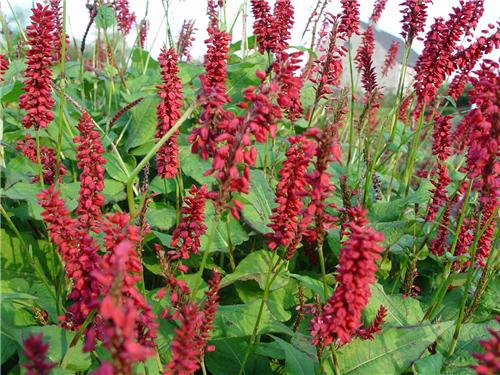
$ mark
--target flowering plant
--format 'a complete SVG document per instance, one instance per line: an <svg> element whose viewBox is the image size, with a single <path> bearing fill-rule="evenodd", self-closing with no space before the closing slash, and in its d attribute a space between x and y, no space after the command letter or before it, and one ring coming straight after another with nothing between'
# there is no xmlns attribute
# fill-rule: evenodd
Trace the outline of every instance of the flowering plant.
<svg viewBox="0 0 500 375"><path fill-rule="evenodd" d="M0 58L2 241L2 373L42 374L348 374L462 373L495 374L500 370L498 304L500 160L500 67L490 54L500 47L500 23L477 31L485 6L483 0L463 0L446 15L427 21L431 0L408 0L400 4L402 39L397 36L382 50L379 27L388 1L376 0L368 24L360 23L360 1L342 0L337 15L325 0L316 2L303 37L311 47L294 47L292 40L297 0L245 0L238 15L250 20L254 36L239 38L227 24L226 1L207 0L207 35L204 58L199 62L190 49L199 33L194 20L185 20L179 30L171 29L170 1L164 2L168 41L157 56L151 53L152 40L149 19L140 19L127 0L87 1L89 23L84 35L68 35L67 0L34 3L26 30L15 32L6 21ZM411 63L412 45L424 37L423 52ZM134 44L125 43L125 36L137 35ZM398 76L393 89L385 84Z"/></svg>

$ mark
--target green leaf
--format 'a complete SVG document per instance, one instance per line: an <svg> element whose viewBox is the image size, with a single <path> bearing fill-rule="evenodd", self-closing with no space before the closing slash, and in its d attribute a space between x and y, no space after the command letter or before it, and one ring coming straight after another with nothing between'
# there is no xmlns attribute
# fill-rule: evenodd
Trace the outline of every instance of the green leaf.
<svg viewBox="0 0 500 375"><path fill-rule="evenodd" d="M147 220L151 227L162 231L166 231L171 229L175 225L176 221L176 212L174 208L165 204L156 202L151 204L146 212L146 216Z"/></svg>
<svg viewBox="0 0 500 375"><path fill-rule="evenodd" d="M126 144L126 149L128 150L134 147L138 147L154 139L156 127L156 107L160 100L157 96L147 96L143 101L130 110L132 118L128 131L129 132Z"/></svg>
<svg viewBox="0 0 500 375"><path fill-rule="evenodd" d="M221 282L221 289L237 281L255 280L263 290L265 288L267 272L270 262L276 262L277 256L275 253L265 250L259 250L251 253L244 258L237 266L234 272L225 276ZM272 284L270 290L273 290L284 287L288 283L289 275L286 271L281 271Z"/></svg>
<svg viewBox="0 0 500 375"><path fill-rule="evenodd" d="M338 360L342 375L353 374L401 374L420 358L428 346L434 342L440 335L453 325L453 322L444 322L439 324L427 324L412 326L390 328L386 328L380 333L375 336L374 340L367 340L355 339L352 343L341 348L338 353Z"/></svg>
<svg viewBox="0 0 500 375"><path fill-rule="evenodd" d="M215 251L227 252L229 247L228 230L226 222L219 222L215 230L215 235L210 248L210 252L217 252ZM239 222L230 214L225 220L229 220L229 229L231 244L234 247L241 244L249 239L248 235ZM205 221L207 224L207 229L204 235L200 239L201 250L206 249L208 244L208 237L211 232L214 225L213 216L214 218L214 209L212 204L207 204L205 210Z"/></svg>
<svg viewBox="0 0 500 375"><path fill-rule="evenodd" d="M115 11L111 5L110 5L105 4L98 7L97 15L95 20L98 27L106 29L115 25L116 23Z"/></svg>
<svg viewBox="0 0 500 375"><path fill-rule="evenodd" d="M1 360L0 364L4 364L16 351L16 342L13 340L2 334L1 335L0 340Z"/></svg>
<svg viewBox="0 0 500 375"><path fill-rule="evenodd" d="M272 337L279 345L283 350L285 354L285 366L286 374L297 375L305 375L314 374L317 372L315 367L316 367L317 360L316 356L311 356L310 353L302 351L293 345L277 337L273 336Z"/></svg>
<svg viewBox="0 0 500 375"><path fill-rule="evenodd" d="M367 306L363 312L369 317L367 320L371 321L382 304L387 310L387 314L385 322L397 326L405 326L417 324L423 319L423 312L421 307L419 301L409 297L404 298L400 295L387 295L380 284L376 283L371 288L372 295Z"/></svg>
<svg viewBox="0 0 500 375"><path fill-rule="evenodd" d="M210 344L215 346L215 351L206 353L205 358L207 368L210 373L216 375L234 375L238 374L248 343L248 337L230 338L211 340ZM271 369L268 358L250 354L249 358L246 365L244 374L271 375L275 373Z"/></svg>
<svg viewBox="0 0 500 375"><path fill-rule="evenodd" d="M244 206L242 212L243 219L250 226L257 231L261 233L266 233L270 232L270 228L266 225L270 223L271 210L275 206L274 199L274 195L262 171L260 170L251 170L250 185L250 192L241 196Z"/></svg>
<svg viewBox="0 0 500 375"><path fill-rule="evenodd" d="M213 339L251 336L259 311L261 301L259 300L248 304L230 305L225 305L219 306L217 314L214 323L214 328L212 332ZM258 334L273 333L293 334L292 330L274 318L268 307L264 306L259 327Z"/></svg>
<svg viewBox="0 0 500 375"><path fill-rule="evenodd" d="M131 156L127 156L123 161L124 165L121 165L115 153L111 152L108 152L103 155L106 160L105 168L108 175L112 178L116 180L121 182L126 183L128 179L128 174L136 165L135 158Z"/></svg>
<svg viewBox="0 0 500 375"><path fill-rule="evenodd" d="M480 344L480 340L488 340L492 334L488 331L488 327L498 331L500 328L500 324L494 320L483 324L470 323L462 324L455 351L453 355L445 362L445 374L469 373L474 374L468 367L478 363L472 356L471 353L483 353L484 349ZM439 339L437 343L437 351L446 357L454 331L453 326L444 333Z"/></svg>
<svg viewBox="0 0 500 375"><path fill-rule="evenodd" d="M436 354L424 357L416 361L414 365L415 370L415 374L420 375L440 375L444 360L444 357L440 353L436 353Z"/></svg>
<svg viewBox="0 0 500 375"><path fill-rule="evenodd" d="M203 160L197 155L192 153L190 146L180 146L179 149L180 149L179 156L181 168L183 173L191 178L200 184L206 184L210 187L215 181L214 177L212 175L208 176L205 176L204 173L211 168L211 162L207 160Z"/></svg>
<svg viewBox="0 0 500 375"><path fill-rule="evenodd" d="M319 295L322 301L325 302L324 295L324 289L322 281L305 275L291 274L290 273L290 277L300 282L304 286L312 291L314 295ZM333 292L332 286L327 286L329 297Z"/></svg>

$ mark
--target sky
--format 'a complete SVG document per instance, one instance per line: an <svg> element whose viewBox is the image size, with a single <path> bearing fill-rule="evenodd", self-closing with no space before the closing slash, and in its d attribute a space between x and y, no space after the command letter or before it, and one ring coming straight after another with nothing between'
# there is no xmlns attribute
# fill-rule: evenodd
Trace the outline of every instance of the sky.
<svg viewBox="0 0 500 375"><path fill-rule="evenodd" d="M191 53L194 58L201 58L206 50L203 41L207 38L206 28L207 24L206 7L206 0L170 0L171 4L169 17L174 38L178 36L184 19L194 19L197 30ZM153 57L157 56L166 39L164 16L164 9L161 0L129 0L130 6L135 13L138 20L143 19L148 8L147 18L150 23L150 27L145 49L151 50ZM67 0L68 26L69 34L80 40L88 22L88 12L85 6L86 0ZM316 0L292 0L295 10L295 25L292 35L291 45L302 45L306 42L301 41L301 36ZM388 0L385 10L378 24L379 28L397 36L401 31L400 0ZM477 30L482 30L490 23L496 24L500 19L500 0L484 0L485 11ZM434 4L430 5L426 32L435 17L441 16L446 18L453 6L459 5L459 0L434 0ZM15 12L27 14L33 0L1 0L3 12L11 13L7 3L9 1ZM227 0L227 23L232 23L237 12L245 1L249 4L250 0ZM361 20L367 21L371 14L375 0L360 0L360 16ZM242 16L236 19L233 35L233 41L241 40L242 31ZM331 0L327 10L335 15L340 9L340 0ZM423 42L416 40L413 48L419 53L423 48ZM500 54L498 50L488 57L499 60ZM135 33L131 32L128 38L131 43L135 40ZM252 18L249 16L247 28L251 29ZM271 4L275 0L270 0Z"/></svg>

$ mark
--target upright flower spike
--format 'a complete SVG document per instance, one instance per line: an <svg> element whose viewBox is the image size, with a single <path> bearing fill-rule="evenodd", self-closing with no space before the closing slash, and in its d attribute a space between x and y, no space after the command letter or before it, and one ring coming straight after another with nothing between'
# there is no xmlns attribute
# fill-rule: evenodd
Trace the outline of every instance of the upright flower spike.
<svg viewBox="0 0 500 375"><path fill-rule="evenodd" d="M178 76L177 56L172 48L168 50L162 49L159 59L161 70L162 84L157 86L157 93L161 100L157 107L157 128L156 137L161 139L176 123L180 117L180 109L183 103L182 87L181 82ZM179 168L179 150L177 142L178 130L159 148L156 158L158 175L162 178L174 178Z"/></svg>
<svg viewBox="0 0 500 375"><path fill-rule="evenodd" d="M42 176L44 184L48 185L52 185L55 181L57 173L56 169L57 165L57 157L54 149L46 146L40 146L40 156L42 168ZM27 133L24 140L17 141L16 149L22 152L26 158L36 164L38 164L37 148L35 140ZM60 163L59 168L58 180L61 181L63 176L67 173L64 164ZM39 182L40 176L36 175L32 180L32 183Z"/></svg>
<svg viewBox="0 0 500 375"><path fill-rule="evenodd" d="M206 299L204 303L202 312L203 314L203 318L199 334L202 345L202 351L213 351L215 348L207 346L208 340L210 336L210 332L213 328L213 324L219 303L219 293L218 295L221 279L220 274L215 270L213 270L211 279L208 282L209 289L205 293Z"/></svg>
<svg viewBox="0 0 500 375"><path fill-rule="evenodd" d="M62 17L61 4L61 0L50 0L50 6L54 16L54 47L53 49L55 62L61 62L62 41L63 21ZM66 51L68 51L69 43L69 37L66 33L64 37L66 45ZM68 55L66 58L68 59Z"/></svg>
<svg viewBox="0 0 500 375"><path fill-rule="evenodd" d="M180 328L175 329L175 336L171 345L171 352L172 354L170 362L166 365L165 375L177 375L192 374L196 372L199 368L200 355L201 345L198 334L203 321L203 314L198 310L198 306L193 302L189 302L181 308L179 312Z"/></svg>
<svg viewBox="0 0 500 375"><path fill-rule="evenodd" d="M184 197L184 207L181 208L182 216L181 221L172 234L171 246L178 250L172 259L182 258L187 260L191 254L197 254L200 246L200 238L205 232L207 228L204 223L205 217L204 213L206 201L208 197L208 193L206 185L202 185L199 189L193 184L189 191L189 196Z"/></svg>
<svg viewBox="0 0 500 375"><path fill-rule="evenodd" d="M341 148L337 140L337 124L333 122L326 125L324 129L311 128L306 134L316 142L314 168L307 174L306 179L311 187L308 193L310 200L308 205L304 214L304 220L308 228L304 233L304 237L311 243L322 242L328 230L334 227L336 218L327 212L327 208L333 208L336 206L328 202L335 190L335 186L330 181L331 175L328 171L330 164L335 161L341 164Z"/></svg>
<svg viewBox="0 0 500 375"><path fill-rule="evenodd" d="M147 359L156 353L150 346L140 342L141 332L137 330L141 320L140 313L135 300L124 293L124 288L132 288L127 292L141 297L145 301L141 293L133 287L141 277L131 276L130 271L136 272L136 269L131 270L131 265L136 268L139 261L136 257L135 250L135 242L124 240L114 246L111 253L107 253L103 261L101 269L94 271L94 276L101 286L102 300L96 302L96 309L99 315L99 323L98 332L103 345L110 353L112 358L111 362L104 362L97 371L103 374L109 373L114 374L131 374L134 364ZM86 349L90 351L94 347L95 332L93 327L86 336Z"/></svg>
<svg viewBox="0 0 500 375"><path fill-rule="evenodd" d="M382 77L386 77L391 69L396 65L396 61L397 55L399 51L399 42L393 40L385 58L382 70Z"/></svg>
<svg viewBox="0 0 500 375"><path fill-rule="evenodd" d="M405 0L401 5L404 7L401 12L403 16L401 21L403 30L401 34L407 46L411 45L412 41L424 30L427 17L427 11L428 7L432 2L432 0Z"/></svg>
<svg viewBox="0 0 500 375"><path fill-rule="evenodd" d="M102 214L101 209L105 202L104 197L101 193L104 188L104 167L106 160L103 156L105 150L100 140L100 136L99 132L95 130L93 121L87 113L84 113L81 118L77 126L80 134L74 138L74 143L76 144L78 167L81 171L80 178L80 187L76 212L79 216L79 221L82 229L91 230L98 232Z"/></svg>
<svg viewBox="0 0 500 375"><path fill-rule="evenodd" d="M202 111L199 118L199 126L193 129L188 139L192 145L191 152L199 154L202 159L206 160L213 155L216 145L216 138L228 126L227 113L222 107L231 100L226 92L227 68L229 46L230 38L227 33L214 27L208 27L209 37L205 42L208 46L204 64L205 73L199 76L201 84L201 91L197 98L202 108Z"/></svg>
<svg viewBox="0 0 500 375"><path fill-rule="evenodd" d="M131 12L128 0L113 0L112 5L116 12L116 17L119 31L126 35L129 33L136 19L134 12Z"/></svg>
<svg viewBox="0 0 500 375"><path fill-rule="evenodd" d="M177 43L176 50L179 57L181 61L183 60L187 62L191 60L190 50L192 46L193 41L195 40L194 35L195 31L198 30L194 27L195 21L193 20L184 20L179 37Z"/></svg>
<svg viewBox="0 0 500 375"><path fill-rule="evenodd" d="M136 317L133 322L134 337L139 345L150 348L156 347L157 325L155 314L143 295L136 289L136 284L141 280L142 264L136 249L141 238L139 228L129 224L130 219L127 213L114 213L107 216L103 223L104 245L107 250L103 256L99 269L92 274L99 282L102 294L106 295L110 293L115 297L118 293L122 293L119 297L123 304L128 306L130 301L130 313L137 311ZM116 275L115 262L125 262L126 271ZM126 255L123 247L127 250ZM113 284L118 282L118 286Z"/></svg>
<svg viewBox="0 0 500 375"><path fill-rule="evenodd" d="M370 285L376 281L375 275L377 268L376 263L384 249L378 244L383 241L383 235L366 226L359 226L352 222L349 226L350 234L348 240L344 242L343 247L340 251L339 263L337 280L339 284L333 295L329 299L323 308L321 315L312 319L311 324L311 334L313 338L313 344L317 345L321 343L327 345L333 342L342 345L350 342L361 327L361 314L368 301L371 294Z"/></svg>
<svg viewBox="0 0 500 375"><path fill-rule="evenodd" d="M8 69L9 65L8 61L5 56L6 55L0 54L0 82L1 84L4 80L4 77L3 79L4 74Z"/></svg>
<svg viewBox="0 0 500 375"><path fill-rule="evenodd" d="M418 100L418 113L426 103L433 101L436 97L439 88L444 81L454 70L452 58L458 44L464 36L468 36L475 27L484 10L483 0L470 0L466 2L461 0L460 7L453 8L453 11L446 21L440 17L436 18L434 23L431 28L426 37L424 50L420 56L415 67L415 81L414 86Z"/></svg>
<svg viewBox="0 0 500 375"><path fill-rule="evenodd" d="M52 368L56 367L56 363L49 362L47 359L47 352L49 348L49 343L44 343L42 332L37 335L30 335L27 339L23 341L23 354L26 358L26 361L21 366L27 370L25 375L48 375L52 372Z"/></svg>
<svg viewBox="0 0 500 375"><path fill-rule="evenodd" d="M36 131L41 127L45 129L54 118L52 111L54 106L54 100L51 95L52 74L51 69L54 62L53 48L54 36L54 15L48 6L44 7L38 2L32 10L31 23L27 28L26 35L27 35L29 48L26 54L26 65L24 85L23 88L24 92L19 99L19 107L27 111L22 119L22 123L25 128L29 128L34 127Z"/></svg>
<svg viewBox="0 0 500 375"><path fill-rule="evenodd" d="M359 4L357 0L340 0L342 6L342 10L339 28L339 32L343 33L349 38L354 34L359 34Z"/></svg>
<svg viewBox="0 0 500 375"><path fill-rule="evenodd" d="M40 205L44 210L41 215L47 226L51 240L56 246L64 264L66 278L72 281L72 289L67 298L74 303L66 309L66 315L62 318L65 328L76 330L82 325L90 312L94 303L98 300L99 294L98 286L91 274L99 263L99 257L97 253L97 246L86 230L82 230L77 220L70 217L70 212L65 206L64 200L60 198L60 193L51 185L48 189L44 190L37 196Z"/></svg>
<svg viewBox="0 0 500 375"><path fill-rule="evenodd" d="M478 361L478 364L472 367L478 375L494 375L500 373L500 331L495 330L489 327L488 330L492 336L487 340L481 340L480 343L484 349L484 353L472 353L473 357ZM497 315L496 319L498 323L500 323L500 319Z"/></svg>
<svg viewBox="0 0 500 375"><path fill-rule="evenodd" d="M363 35L362 42L358 50L355 60L358 68L361 72L361 79L362 85L366 92L368 96L373 94L377 89L376 75L374 70L373 63L373 54L375 46L375 42L373 28L372 26L369 26Z"/></svg>
<svg viewBox="0 0 500 375"><path fill-rule="evenodd" d="M277 0L274 7L274 14L276 33L278 38L276 43L276 47L274 48L274 52L280 52L288 49L289 45L288 41L291 37L291 30L293 29L294 21L294 8L290 0Z"/></svg>
<svg viewBox="0 0 500 375"><path fill-rule="evenodd" d="M388 0L377 0L374 5L374 8L371 16L370 19L371 22L376 24L379 20L386 5L387 1Z"/></svg>
<svg viewBox="0 0 500 375"><path fill-rule="evenodd" d="M455 101L463 92L466 85L469 81L469 77L471 72L484 55L491 53L495 49L500 48L500 21L497 27L490 35L478 37L476 41L466 48L458 51L452 58L453 63L455 67L459 72L453 77L448 89L448 93Z"/></svg>
<svg viewBox="0 0 500 375"><path fill-rule="evenodd" d="M278 205L272 209L271 222L268 226L274 231L268 234L268 246L271 250L275 250L278 246L282 246L287 249L287 258L291 259L300 240L304 228L301 224L301 215L304 203L303 202L304 197L307 193L307 183L306 176L309 163L316 152L316 148L314 143L303 136L295 136L288 139L290 146L285 155L286 159L283 163L279 174L280 178L276 188L276 192L275 203ZM291 247L292 243L296 248Z"/></svg>
<svg viewBox="0 0 500 375"><path fill-rule="evenodd" d="M275 17L271 12L270 6L266 0L251 0L251 7L254 18L253 28L254 34L257 39L258 49L261 54L267 51L272 53L276 49L280 35L279 36ZM283 20L281 20L282 24L280 27L284 27ZM281 5L277 8L280 10Z"/></svg>
<svg viewBox="0 0 500 375"><path fill-rule="evenodd" d="M142 19L140 23L138 29L139 27L138 34L138 40L140 48L145 49L146 41L149 29L149 21L145 19Z"/></svg>

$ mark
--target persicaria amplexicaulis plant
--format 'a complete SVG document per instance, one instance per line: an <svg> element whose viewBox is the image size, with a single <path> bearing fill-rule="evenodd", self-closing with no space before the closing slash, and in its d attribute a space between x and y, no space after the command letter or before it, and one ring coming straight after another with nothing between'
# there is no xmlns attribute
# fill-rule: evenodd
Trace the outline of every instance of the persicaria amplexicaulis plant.
<svg viewBox="0 0 500 375"><path fill-rule="evenodd" d="M500 145L499 24L489 3L481 0L459 0L455 6L431 4L432 0L374 1L372 10L363 2L348 0L307 2L290 0L206 1L206 19L178 17L178 5L190 11L195 2L144 2L139 10L128 0L86 1L85 28L70 27L75 15L73 0L52 0L34 4L25 26L15 7L4 9L0 62L0 159L2 202L2 372L35 374L68 373L110 375L153 374L391 374L421 373L430 363L437 374L469 370L485 375L498 372L498 326L494 296L498 295ZM394 14L402 14L400 30L389 38L380 40ZM206 40L194 40L195 25L206 25ZM303 12L310 19L300 31Z"/></svg>

